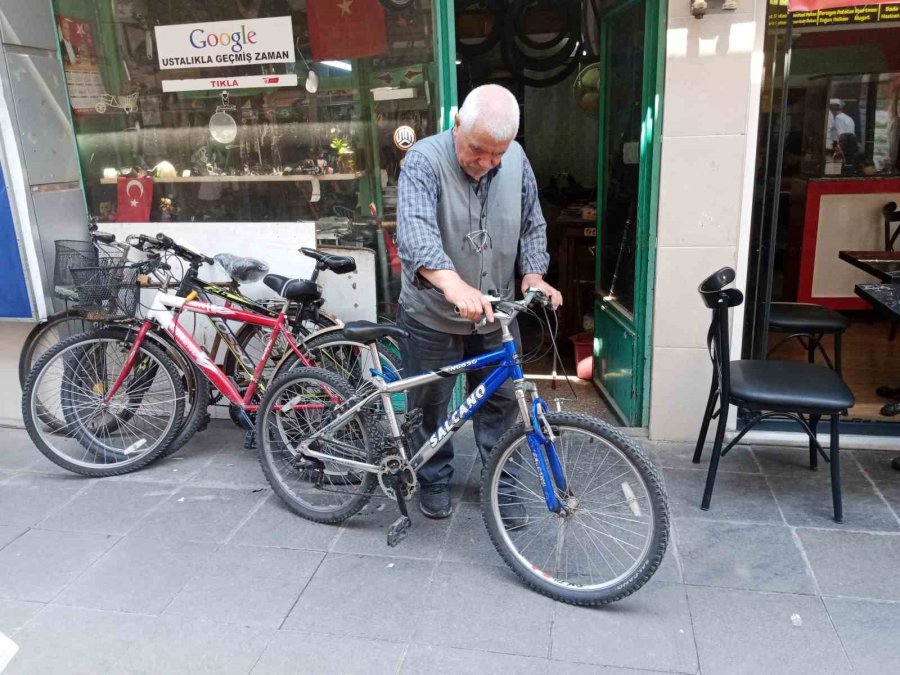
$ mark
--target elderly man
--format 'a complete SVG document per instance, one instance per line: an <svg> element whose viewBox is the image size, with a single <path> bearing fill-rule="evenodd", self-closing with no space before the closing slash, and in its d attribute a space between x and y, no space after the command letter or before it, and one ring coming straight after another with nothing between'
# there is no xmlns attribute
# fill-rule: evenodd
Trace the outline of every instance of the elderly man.
<svg viewBox="0 0 900 675"><path fill-rule="evenodd" d="M501 334L485 294L514 299L516 270L522 277L521 288L540 287L559 307L561 294L542 280L549 261L546 249L546 223L540 210L534 174L521 146L513 140L519 127L519 104L509 91L495 84L475 88L465 100L451 130L419 141L407 154L399 179L398 248L403 273L398 322L411 336L403 359L407 375L438 368L501 347ZM421 511L430 518L445 518L451 514L449 483L452 475L453 443L448 443L419 470ZM475 441L483 461L504 432L516 423L518 411L510 381L474 417ZM412 392L409 409L422 408L423 422L412 445L419 447L445 417L454 382L452 377ZM468 374L469 390L486 377L482 371ZM509 503L508 510L522 509L521 503ZM478 327L483 315L488 321Z"/></svg>

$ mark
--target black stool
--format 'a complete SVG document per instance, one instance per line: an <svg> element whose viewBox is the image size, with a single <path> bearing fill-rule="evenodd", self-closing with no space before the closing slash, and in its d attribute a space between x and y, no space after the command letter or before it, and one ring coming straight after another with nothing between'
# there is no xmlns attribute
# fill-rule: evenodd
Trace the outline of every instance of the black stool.
<svg viewBox="0 0 900 675"><path fill-rule="evenodd" d="M841 339L849 324L849 320L840 313L822 306L808 303L774 302L769 305L769 332L789 335L780 341L768 351L767 357L791 339L797 339L806 349L809 363L814 363L816 350L821 352L827 365L837 373L841 374ZM821 343L825 335L834 335L834 362L830 358Z"/></svg>

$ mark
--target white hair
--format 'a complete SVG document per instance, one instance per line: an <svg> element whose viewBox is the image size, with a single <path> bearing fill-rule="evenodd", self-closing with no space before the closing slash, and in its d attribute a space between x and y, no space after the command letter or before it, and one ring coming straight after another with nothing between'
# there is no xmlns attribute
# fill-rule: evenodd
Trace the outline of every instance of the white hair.
<svg viewBox="0 0 900 675"><path fill-rule="evenodd" d="M497 141L507 141L513 139L517 134L519 126L519 106L518 102L512 93L504 87L497 85L489 84L477 87L469 93L459 111L460 125L463 131L468 132L477 126L483 130L492 138Z"/></svg>

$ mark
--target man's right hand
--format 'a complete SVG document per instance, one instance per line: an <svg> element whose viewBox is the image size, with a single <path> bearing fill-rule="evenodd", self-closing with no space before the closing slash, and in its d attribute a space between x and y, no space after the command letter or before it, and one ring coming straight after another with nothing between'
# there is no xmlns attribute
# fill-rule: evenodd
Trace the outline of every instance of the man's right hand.
<svg viewBox="0 0 900 675"><path fill-rule="evenodd" d="M447 301L456 306L462 318L475 322L479 321L483 314L489 323L494 321L492 306L481 291L467 284L460 279L459 282L444 289L444 293Z"/></svg>
<svg viewBox="0 0 900 675"><path fill-rule="evenodd" d="M481 291L467 284L454 270L432 270L420 268L418 272L432 284L443 292L446 300L457 308L460 316L465 319L475 322L479 321L484 314L489 323L494 321L492 306Z"/></svg>

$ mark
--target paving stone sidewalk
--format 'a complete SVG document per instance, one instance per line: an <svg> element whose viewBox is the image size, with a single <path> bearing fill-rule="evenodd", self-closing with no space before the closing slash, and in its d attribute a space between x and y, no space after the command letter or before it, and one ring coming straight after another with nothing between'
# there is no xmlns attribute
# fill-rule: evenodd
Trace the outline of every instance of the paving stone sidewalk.
<svg viewBox="0 0 900 675"><path fill-rule="evenodd" d="M144 673L485 674L692 673L900 673L900 579L900 473L891 470L889 452L844 451L845 523L832 523L828 473L804 468L805 450L740 447L723 460L711 511L698 510L706 465L691 465L688 445L642 442L663 469L673 515L673 539L663 567L640 593L605 609L588 609L559 604L526 589L504 565L488 540L477 503L480 468L468 430L457 444L453 518L429 522L416 512L410 537L394 550L385 546L385 528L395 517L393 505L379 499L341 527L311 524L288 512L270 491L252 452L242 449L242 434L227 422L216 422L175 456L122 478L91 480L69 474L42 458L22 430L3 429L0 444L0 630L21 647L5 673Z"/></svg>

